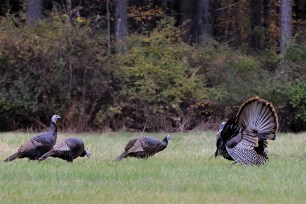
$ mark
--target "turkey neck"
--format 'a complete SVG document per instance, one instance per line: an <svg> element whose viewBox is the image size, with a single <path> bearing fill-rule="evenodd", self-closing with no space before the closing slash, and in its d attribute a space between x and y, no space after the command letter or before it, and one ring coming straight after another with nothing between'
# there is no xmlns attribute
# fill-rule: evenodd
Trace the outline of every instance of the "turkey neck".
<svg viewBox="0 0 306 204"><path fill-rule="evenodd" d="M168 144L168 140L167 137L165 137L162 142L165 142L163 143Z"/></svg>
<svg viewBox="0 0 306 204"><path fill-rule="evenodd" d="M57 139L57 127L56 123L52 122L51 121L50 130L48 131L53 132L52 136L56 137L54 138Z"/></svg>

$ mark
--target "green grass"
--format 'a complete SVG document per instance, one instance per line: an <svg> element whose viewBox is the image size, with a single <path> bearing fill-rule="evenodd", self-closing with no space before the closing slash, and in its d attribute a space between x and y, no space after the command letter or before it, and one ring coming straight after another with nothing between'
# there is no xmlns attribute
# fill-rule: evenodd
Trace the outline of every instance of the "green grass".
<svg viewBox="0 0 306 204"><path fill-rule="evenodd" d="M211 157L215 150L215 133L207 132L175 133L167 149L146 160L141 160L130 158L119 162L114 160L123 150L126 143L132 138L140 135L136 133L116 132L118 133L92 134L77 134L73 135L83 139L87 148L92 154L92 158L78 158L71 164L59 159L49 158L43 162L29 161L25 159L16 160L10 163L0 162L0 203L125 203L140 204L147 203L242 203L305 203L306 197L306 134L278 134L277 140L269 142L270 161L265 165L260 167L252 166L228 165L232 162L219 158ZM2 161L19 147L24 142L34 136L34 133L0 133L0 157ZM59 134L59 142L65 137L71 137L72 134ZM161 139L167 134L154 134Z"/></svg>

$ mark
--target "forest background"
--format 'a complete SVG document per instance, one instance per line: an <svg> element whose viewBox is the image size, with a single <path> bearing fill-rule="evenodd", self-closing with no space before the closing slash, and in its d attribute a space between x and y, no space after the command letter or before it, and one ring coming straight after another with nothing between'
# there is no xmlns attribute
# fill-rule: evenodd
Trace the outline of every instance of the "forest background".
<svg viewBox="0 0 306 204"><path fill-rule="evenodd" d="M221 121L234 116L240 104L248 98L256 95L272 102L278 111L281 131L306 131L306 0L187 0L129 0L74 0L0 0L0 131L27 130L39 130L47 127L53 114L60 114L63 119L60 124L61 130L78 132L89 131L127 130L132 131L164 131L168 132L216 129Z"/></svg>

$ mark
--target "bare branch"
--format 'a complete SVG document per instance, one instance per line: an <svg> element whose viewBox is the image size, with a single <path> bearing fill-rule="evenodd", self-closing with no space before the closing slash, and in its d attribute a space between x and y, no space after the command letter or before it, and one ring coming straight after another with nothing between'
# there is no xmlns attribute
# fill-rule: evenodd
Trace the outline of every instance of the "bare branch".
<svg viewBox="0 0 306 204"><path fill-rule="evenodd" d="M215 10L215 11L224 10L235 6L239 4L239 2L238 2L236 3L235 3L231 5L224 7L216 9Z"/></svg>

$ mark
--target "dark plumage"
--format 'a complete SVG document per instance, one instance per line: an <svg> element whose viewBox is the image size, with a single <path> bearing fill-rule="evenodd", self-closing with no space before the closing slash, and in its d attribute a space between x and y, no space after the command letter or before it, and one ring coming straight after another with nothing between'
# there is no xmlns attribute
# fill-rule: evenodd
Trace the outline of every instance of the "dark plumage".
<svg viewBox="0 0 306 204"><path fill-rule="evenodd" d="M229 160L233 160L241 164L248 165L263 165L268 159L267 144L268 144L267 140L274 140L276 137L276 133L278 129L278 119L277 114L272 104L258 97L252 97L240 106L239 110L235 118L229 120L225 123L221 123L220 129L217 134L217 139L215 156L220 155Z"/></svg>
<svg viewBox="0 0 306 204"><path fill-rule="evenodd" d="M31 160L36 160L41 156L47 152L52 149L56 142L57 136L57 125L56 123L57 119L61 118L61 117L57 115L53 115L51 119L51 123L50 128L48 132L42 133L34 137L29 141L23 144L16 153L12 155L5 160L5 162L9 162L14 160L18 158L28 158Z"/></svg>
<svg viewBox="0 0 306 204"><path fill-rule="evenodd" d="M140 137L129 141L125 148L125 150L117 159L117 160L121 160L127 157L146 158L152 156L158 152L162 151L167 147L168 143L168 141L173 138L169 135L168 135L161 141L152 137Z"/></svg>
<svg viewBox="0 0 306 204"><path fill-rule="evenodd" d="M88 158L90 157L90 153L84 149L84 143L81 139L77 138L68 138L56 145L48 152L39 158L39 161L41 161L47 158L48 157L56 157L65 160L69 162L73 162L73 160L80 156L81 157L87 156Z"/></svg>

